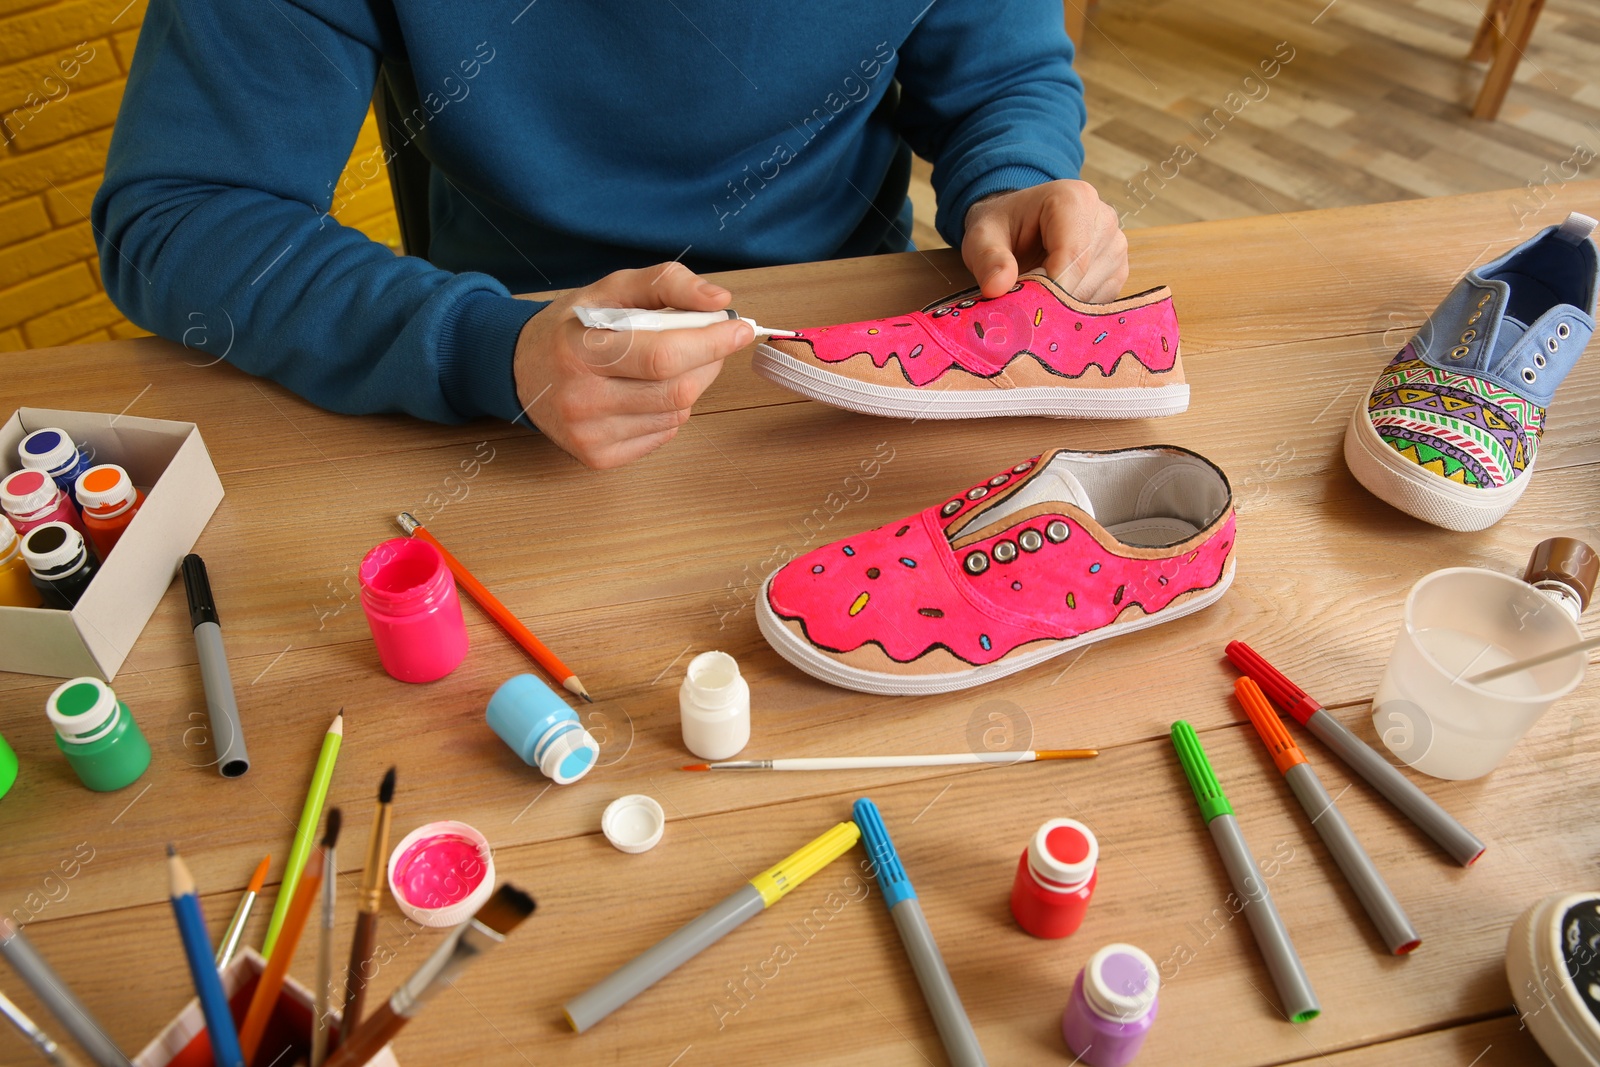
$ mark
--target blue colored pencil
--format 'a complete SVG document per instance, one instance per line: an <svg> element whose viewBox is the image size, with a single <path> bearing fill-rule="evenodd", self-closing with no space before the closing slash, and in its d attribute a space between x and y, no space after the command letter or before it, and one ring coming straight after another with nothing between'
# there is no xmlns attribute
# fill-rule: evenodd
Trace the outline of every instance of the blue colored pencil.
<svg viewBox="0 0 1600 1067"><path fill-rule="evenodd" d="M181 939L204 1019L216 1067L245 1067L245 1060L204 922L193 877L170 843L168 848L171 901Z"/></svg>

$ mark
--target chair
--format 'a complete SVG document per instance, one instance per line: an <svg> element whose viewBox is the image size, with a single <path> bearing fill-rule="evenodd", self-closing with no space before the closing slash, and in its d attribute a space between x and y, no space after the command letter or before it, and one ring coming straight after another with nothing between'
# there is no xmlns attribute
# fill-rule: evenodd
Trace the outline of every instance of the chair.
<svg viewBox="0 0 1600 1067"><path fill-rule="evenodd" d="M1469 61L1490 61L1490 66L1472 111L1474 118L1493 120L1497 117L1518 65L1529 43L1534 26L1544 5L1544 0L1491 0L1468 53Z"/></svg>
<svg viewBox="0 0 1600 1067"><path fill-rule="evenodd" d="M373 106L391 187L404 254L426 259L430 245L429 190L431 163L418 146L414 135L408 134L402 117L417 113L421 106L409 69L402 69L385 62L374 90Z"/></svg>

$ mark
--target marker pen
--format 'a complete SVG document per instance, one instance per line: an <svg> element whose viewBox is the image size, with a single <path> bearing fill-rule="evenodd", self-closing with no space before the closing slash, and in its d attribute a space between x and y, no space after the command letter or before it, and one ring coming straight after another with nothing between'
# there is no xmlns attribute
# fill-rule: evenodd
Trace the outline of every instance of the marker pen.
<svg viewBox="0 0 1600 1067"><path fill-rule="evenodd" d="M17 533L26 534L29 530L49 522L63 522L82 532L81 517L71 498L65 493L43 472L25 469L11 474L0 481L0 508L10 520Z"/></svg>
<svg viewBox="0 0 1600 1067"><path fill-rule="evenodd" d="M90 468L79 475L74 485L74 495L82 511L82 522L85 532L102 560L109 554L144 501L144 495L133 484L127 471L117 464L103 464Z"/></svg>
<svg viewBox="0 0 1600 1067"><path fill-rule="evenodd" d="M247 772L250 766L230 672L222 641L220 626L204 562L198 554L191 553L182 560L181 567L198 654L218 770L223 777L236 778Z"/></svg>
<svg viewBox="0 0 1600 1067"><path fill-rule="evenodd" d="M47 607L71 610L83 596L99 569L99 562L78 530L63 522L50 522L30 530L23 538L21 553L30 570L33 583L42 595Z"/></svg>
<svg viewBox="0 0 1600 1067"><path fill-rule="evenodd" d="M19 457L23 467L44 472L56 482L60 489L76 502L74 486L77 478L89 467L88 461L66 432L58 428L45 428L33 432L24 437L18 447Z"/></svg>
<svg viewBox="0 0 1600 1067"><path fill-rule="evenodd" d="M701 328L725 321L741 321L749 325L757 336L795 336L794 331L774 330L759 325L751 319L742 317L733 309L709 312L687 311L675 309L652 310L632 308L595 308L574 306L573 310L584 327L618 331L658 332L672 329Z"/></svg>

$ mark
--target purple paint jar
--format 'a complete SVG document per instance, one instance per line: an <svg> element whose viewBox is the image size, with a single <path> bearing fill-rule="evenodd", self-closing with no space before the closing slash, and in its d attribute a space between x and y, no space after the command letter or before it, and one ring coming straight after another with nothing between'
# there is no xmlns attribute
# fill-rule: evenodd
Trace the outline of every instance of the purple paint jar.
<svg viewBox="0 0 1600 1067"><path fill-rule="evenodd" d="M1062 1017L1062 1032L1068 1048L1086 1067L1124 1067L1135 1059L1155 1018L1158 1005L1159 973L1150 955L1127 943L1113 943L1098 950L1079 974Z"/></svg>

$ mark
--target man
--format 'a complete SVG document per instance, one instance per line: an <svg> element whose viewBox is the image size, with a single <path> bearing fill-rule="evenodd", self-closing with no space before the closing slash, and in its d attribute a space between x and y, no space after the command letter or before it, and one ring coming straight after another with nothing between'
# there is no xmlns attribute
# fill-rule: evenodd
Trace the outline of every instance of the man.
<svg viewBox="0 0 1600 1067"><path fill-rule="evenodd" d="M524 417L588 466L619 466L670 441L727 357L754 340L741 322L637 337L582 330L568 309L574 304L720 310L732 295L694 272L897 251L910 247L905 144L932 162L941 234L958 248L988 296L1006 291L1020 269L1043 266L1082 300L1110 300L1126 280L1126 246L1113 211L1079 180L1083 99L1054 0L885 0L851 3L754 0L514 0L250 0L152 0L140 38L93 216L107 293L134 322L175 340L203 321L213 350L250 373L272 378L321 406L344 412L404 411L437 422ZM429 259L399 256L329 218L339 180L383 63L421 104L396 122L395 140L414 140L431 162ZM511 292L585 286L547 305L511 298Z"/></svg>

